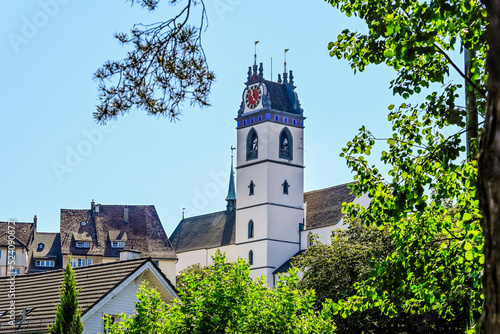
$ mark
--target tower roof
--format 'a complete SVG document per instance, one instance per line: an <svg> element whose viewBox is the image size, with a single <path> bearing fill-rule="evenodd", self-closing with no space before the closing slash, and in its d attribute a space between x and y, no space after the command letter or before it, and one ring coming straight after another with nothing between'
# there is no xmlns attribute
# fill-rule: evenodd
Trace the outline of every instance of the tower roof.
<svg viewBox="0 0 500 334"><path fill-rule="evenodd" d="M233 161L233 155L231 155L231 166L229 182L228 195L227 193L226 201L235 200L236 200L236 194L234 180ZM235 148L231 147L232 150Z"/></svg>
<svg viewBox="0 0 500 334"><path fill-rule="evenodd" d="M291 70L282 74L278 74L278 81L276 82L264 79L263 70L263 65L261 62L259 66L253 64L253 67L249 67L246 85L247 87L254 84L259 83L265 85L266 91L264 96L262 105L264 109L271 109L293 114L302 116L303 112L295 89L293 72ZM238 112L238 117L242 116L245 111L244 101L242 101L240 108Z"/></svg>

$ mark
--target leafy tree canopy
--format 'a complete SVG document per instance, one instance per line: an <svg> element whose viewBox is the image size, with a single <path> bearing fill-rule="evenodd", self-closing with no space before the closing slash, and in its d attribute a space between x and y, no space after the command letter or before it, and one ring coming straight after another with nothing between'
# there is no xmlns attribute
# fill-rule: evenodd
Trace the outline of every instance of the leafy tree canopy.
<svg viewBox="0 0 500 334"><path fill-rule="evenodd" d="M395 244L394 252L378 264L373 274L365 280L355 285L356 294L331 305L333 311L346 317L359 311L378 308L386 315L395 316L400 310L412 314L435 312L448 320L463 314L465 328L472 328L481 314L482 297L483 237L480 222L481 215L476 194L477 164L472 153L467 161L463 159L463 151L475 152L474 142L464 146L461 136L467 132L477 132L478 125L468 126L468 117L484 115L487 76L485 66L487 48L486 37L486 12L478 1L451 1L441 0L421 2L409 0L390 2L375 0L328 0L348 16L355 15L366 21L369 31L366 35L345 30L329 46L331 56L347 59L355 70L362 70L370 64L384 63L395 70L395 78L390 83L393 93L408 100L398 106L390 105L388 119L392 124L393 134L384 139L374 137L364 125L357 136L347 144L342 153L358 181L352 188L358 195L368 194L372 201L367 209L350 203L344 207L345 212L369 225L387 229ZM389 149L382 151L381 162L389 168L388 177L383 175L377 166L369 164L367 160L377 140L386 140ZM458 104L460 84L449 81L450 71L458 73L466 83L468 100L467 108ZM465 70L452 61L450 54L460 42L460 52L467 53ZM415 94L426 94L412 103L410 97Z"/></svg>
<svg viewBox="0 0 500 334"><path fill-rule="evenodd" d="M273 289L268 288L263 279L252 280L248 263L241 259L233 263L228 263L224 254L215 254L214 265L206 268L206 275L201 275L192 270L184 275L182 285L179 289L180 300L176 300L171 306L163 304L158 293L149 289L141 288L136 314L129 317L121 315L124 321L110 325L110 333L269 333L332 333L336 330L328 310L317 313L313 308L315 298L313 292L297 289L299 279L294 271L282 277Z"/></svg>

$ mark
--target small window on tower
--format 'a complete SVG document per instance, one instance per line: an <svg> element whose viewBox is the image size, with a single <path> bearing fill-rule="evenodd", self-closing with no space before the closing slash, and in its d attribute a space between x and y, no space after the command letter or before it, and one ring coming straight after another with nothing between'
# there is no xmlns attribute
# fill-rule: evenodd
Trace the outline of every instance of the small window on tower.
<svg viewBox="0 0 500 334"><path fill-rule="evenodd" d="M249 186L248 185L249 190L249 194L250 196L254 195L254 191L255 185L253 181L254 180L251 180Z"/></svg>
<svg viewBox="0 0 500 334"><path fill-rule="evenodd" d="M250 220L248 224L248 237L249 239L254 237L254 224L253 220Z"/></svg>
<svg viewBox="0 0 500 334"><path fill-rule="evenodd" d="M249 253L248 258L249 256L249 264L252 265L253 265L253 250L250 250Z"/></svg>
<svg viewBox="0 0 500 334"><path fill-rule="evenodd" d="M253 127L249 132L247 138L247 160L251 160L259 158L258 157L258 138L257 133Z"/></svg>
<svg viewBox="0 0 500 334"><path fill-rule="evenodd" d="M263 118L262 115L258 116L258 122L260 122L264 119Z"/></svg>
<svg viewBox="0 0 500 334"><path fill-rule="evenodd" d="M275 121L279 121L279 116L277 115L275 115Z"/></svg>
<svg viewBox="0 0 500 334"><path fill-rule="evenodd" d="M289 191L289 188L290 186L286 179L285 180L283 184L282 183L283 190L283 194L284 194L288 195Z"/></svg>
<svg viewBox="0 0 500 334"><path fill-rule="evenodd" d="M281 133L279 138L280 142L279 153L279 157L283 159L292 160L292 136L290 132L287 128L284 128Z"/></svg>

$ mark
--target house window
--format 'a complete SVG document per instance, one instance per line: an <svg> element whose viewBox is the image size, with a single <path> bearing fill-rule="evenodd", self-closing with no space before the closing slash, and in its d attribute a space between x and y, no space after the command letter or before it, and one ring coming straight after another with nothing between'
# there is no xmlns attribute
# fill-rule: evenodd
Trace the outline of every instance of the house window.
<svg viewBox="0 0 500 334"><path fill-rule="evenodd" d="M248 258L249 256L249 264L252 265L253 265L253 250L250 250L249 253Z"/></svg>
<svg viewBox="0 0 500 334"><path fill-rule="evenodd" d="M124 248L125 246L125 242L123 241L112 241L111 244L112 247L115 248Z"/></svg>
<svg viewBox="0 0 500 334"><path fill-rule="evenodd" d="M38 246L37 251L42 251L44 248L44 244L43 243L39 243Z"/></svg>
<svg viewBox="0 0 500 334"><path fill-rule="evenodd" d="M0 248L0 250L0 257L1 259L1 255L2 253Z"/></svg>
<svg viewBox="0 0 500 334"><path fill-rule="evenodd" d="M119 317L120 316L116 315L105 314L103 318L103 333L106 334L110 333L110 330L107 328L105 327L108 327L119 321Z"/></svg>
<svg viewBox="0 0 500 334"><path fill-rule="evenodd" d="M51 260L37 260L36 262L36 266L39 267L54 267L55 265L55 261Z"/></svg>
<svg viewBox="0 0 500 334"><path fill-rule="evenodd" d="M16 249L9 249L8 252L8 258L10 259L14 259L15 261L16 257Z"/></svg>
<svg viewBox="0 0 500 334"><path fill-rule="evenodd" d="M72 258L70 262L72 267L77 267L77 260L73 258Z"/></svg>
<svg viewBox="0 0 500 334"><path fill-rule="evenodd" d="M280 158L285 159L292 160L292 136L290 132L287 128L284 128L281 133L279 139L280 139L279 156Z"/></svg>
<svg viewBox="0 0 500 334"><path fill-rule="evenodd" d="M289 192L288 191L290 186L286 179L285 180L283 184L282 183L283 189L283 194L289 195L288 194Z"/></svg>
<svg viewBox="0 0 500 334"><path fill-rule="evenodd" d="M87 259L87 265L91 265L92 264L92 260L91 259Z"/></svg>
<svg viewBox="0 0 500 334"><path fill-rule="evenodd" d="M314 240L313 236L311 232L309 232L308 235L308 247L312 247L314 244Z"/></svg>
<svg viewBox="0 0 500 334"><path fill-rule="evenodd" d="M247 138L247 160L257 159L258 157L258 138L257 133L253 127L249 132Z"/></svg>
<svg viewBox="0 0 500 334"><path fill-rule="evenodd" d="M20 269L18 268L14 268L10 270L10 272L12 276L19 275L20 275Z"/></svg>
<svg viewBox="0 0 500 334"><path fill-rule="evenodd" d="M254 180L251 180L249 186L248 185L249 190L249 194L250 196L254 195L254 191L255 185L253 181Z"/></svg>
<svg viewBox="0 0 500 334"><path fill-rule="evenodd" d="M81 248L90 248L90 242L76 242L76 247Z"/></svg>
<svg viewBox="0 0 500 334"><path fill-rule="evenodd" d="M248 237L249 239L254 237L254 224L253 220L250 220L248 224Z"/></svg>
<svg viewBox="0 0 500 334"><path fill-rule="evenodd" d="M84 259L78 259L77 262L78 260L77 264L78 262L78 267L85 266L86 260Z"/></svg>

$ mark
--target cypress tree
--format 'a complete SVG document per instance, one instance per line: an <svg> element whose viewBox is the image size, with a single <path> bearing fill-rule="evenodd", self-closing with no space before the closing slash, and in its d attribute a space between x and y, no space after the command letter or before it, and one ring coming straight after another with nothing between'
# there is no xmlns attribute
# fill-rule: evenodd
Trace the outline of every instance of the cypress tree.
<svg viewBox="0 0 500 334"><path fill-rule="evenodd" d="M83 331L83 325L81 321L81 312L78 306L78 292L76 288L76 283L73 270L70 263L70 258L66 267L64 270L64 280L59 292L61 303L56 308L56 316L55 323L51 326L49 326L49 334L81 334Z"/></svg>

